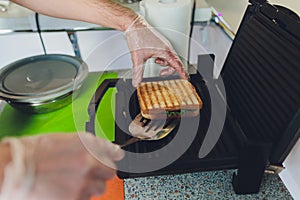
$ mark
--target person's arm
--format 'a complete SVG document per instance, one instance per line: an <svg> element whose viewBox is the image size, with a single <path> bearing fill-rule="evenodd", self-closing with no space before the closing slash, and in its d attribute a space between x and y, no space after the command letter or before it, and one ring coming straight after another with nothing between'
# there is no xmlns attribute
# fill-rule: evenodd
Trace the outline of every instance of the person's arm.
<svg viewBox="0 0 300 200"><path fill-rule="evenodd" d="M132 80L135 87L142 81L144 69L144 63L150 58L155 58L156 63L168 67L161 71L160 75L170 75L177 71L181 78L188 79L189 77L187 72L186 72L180 59L167 39L152 27L140 16L130 9L122 6L120 4L107 0L53 0L49 1L41 0L11 0L14 2L28 8L40 13L51 16L56 17L83 21L109 27L125 32L125 35L131 55L133 66L133 76Z"/></svg>
<svg viewBox="0 0 300 200"><path fill-rule="evenodd" d="M11 159L10 149L9 144L6 144L0 143L0 188L2 188L2 186L4 175L4 170L8 163L10 163ZM1 190L0 192L1 194Z"/></svg>
<svg viewBox="0 0 300 200"><path fill-rule="evenodd" d="M104 26L113 28L121 31L125 31L126 29L138 15L130 9L122 6L118 3L107 0L53 0L49 1L39 0L11 0L11 1L28 8L36 12L46 15L61 18L67 19L78 20L96 24Z"/></svg>

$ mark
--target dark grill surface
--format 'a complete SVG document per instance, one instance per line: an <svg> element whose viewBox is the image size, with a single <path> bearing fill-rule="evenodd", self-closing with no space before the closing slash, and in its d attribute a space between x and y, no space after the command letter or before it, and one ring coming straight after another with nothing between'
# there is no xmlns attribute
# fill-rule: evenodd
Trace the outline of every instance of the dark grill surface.
<svg viewBox="0 0 300 200"><path fill-rule="evenodd" d="M298 110L300 106L300 43L299 39L283 30L279 25L273 22L260 12L256 17L251 17L243 27L243 31L240 31L228 58L223 70L222 75L226 89L228 102L233 114L249 139L268 142L276 142L280 139Z"/></svg>
<svg viewBox="0 0 300 200"><path fill-rule="evenodd" d="M199 171L199 169L203 170L220 169L225 167L223 166L235 168L237 164L238 148L245 142L245 137L228 113L225 127L219 140L213 149L205 158L199 159L198 154L207 131L211 116L210 111L210 101L209 94L204 81L197 75L191 75L191 81L194 85L203 102L203 107L200 111L200 118L190 118L179 126L184 126L183 131L178 131L178 127L170 135L163 139L158 141L140 141L125 148L126 151L144 153L151 152L160 149L166 145L178 134L189 134L190 127L200 124L198 128L196 127L197 134L196 136L187 150L180 158L170 165L158 171L140 174L136 174L123 172L119 172L119 176L123 178L141 176L187 172ZM123 130L128 130L128 127L133 118L140 112L136 93L131 85L131 80L118 85L118 91L116 99L116 116L115 143L122 144L132 136L127 135ZM128 160L127 162L125 156L122 166L126 163L130 166L132 163ZM183 136L182 145L186 145L188 143ZM157 154L156 156L161 156Z"/></svg>

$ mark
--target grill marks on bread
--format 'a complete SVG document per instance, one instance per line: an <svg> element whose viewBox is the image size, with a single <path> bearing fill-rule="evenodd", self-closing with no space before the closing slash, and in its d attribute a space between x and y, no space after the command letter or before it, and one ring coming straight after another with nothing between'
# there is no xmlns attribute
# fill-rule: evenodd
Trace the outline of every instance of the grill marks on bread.
<svg viewBox="0 0 300 200"><path fill-rule="evenodd" d="M182 79L177 79L175 80L169 80L153 82L141 82L137 89L139 101L141 109L142 115L147 118L156 118L155 114L164 111L173 111L187 109L194 110L196 113L202 106L202 102L195 89L189 81ZM152 112L152 114L149 113Z"/></svg>

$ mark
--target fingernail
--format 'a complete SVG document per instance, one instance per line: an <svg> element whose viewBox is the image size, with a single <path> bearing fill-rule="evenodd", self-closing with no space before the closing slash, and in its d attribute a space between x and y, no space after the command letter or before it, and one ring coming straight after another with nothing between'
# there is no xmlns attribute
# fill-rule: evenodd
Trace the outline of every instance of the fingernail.
<svg viewBox="0 0 300 200"><path fill-rule="evenodd" d="M114 144L113 150L115 151L119 151L121 149L119 145Z"/></svg>
<svg viewBox="0 0 300 200"><path fill-rule="evenodd" d="M114 155L114 160L120 160L124 158L125 154L124 152L119 145L115 145L114 148L114 152L116 152L118 153Z"/></svg>

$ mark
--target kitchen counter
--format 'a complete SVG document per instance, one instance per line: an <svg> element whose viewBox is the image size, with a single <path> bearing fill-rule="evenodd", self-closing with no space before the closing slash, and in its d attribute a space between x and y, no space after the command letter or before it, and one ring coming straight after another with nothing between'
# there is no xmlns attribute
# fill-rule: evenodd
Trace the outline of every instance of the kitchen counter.
<svg viewBox="0 0 300 200"><path fill-rule="evenodd" d="M259 194L238 195L234 193L231 180L234 170L226 170L222 171L201 172L186 174L162 176L148 177L129 179L125 179L124 183L125 187L125 199L131 200L144 199L156 199L160 200L171 199L177 200L190 199L206 199L204 200L229 199L241 200L250 199L275 200L278 199L291 200L293 199L288 191L280 179L278 175L265 175L263 179Z"/></svg>

